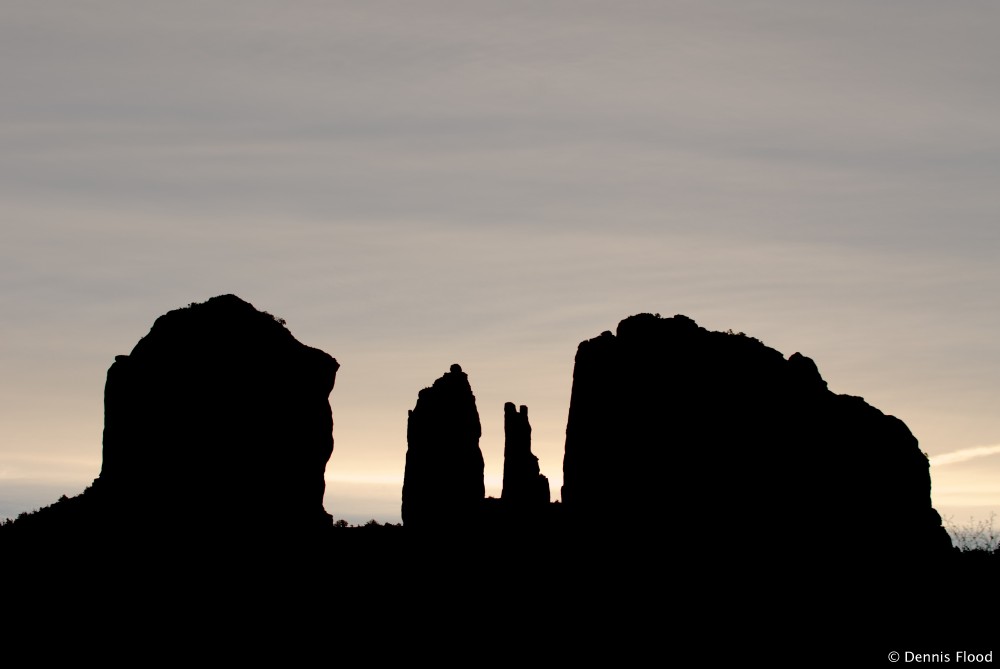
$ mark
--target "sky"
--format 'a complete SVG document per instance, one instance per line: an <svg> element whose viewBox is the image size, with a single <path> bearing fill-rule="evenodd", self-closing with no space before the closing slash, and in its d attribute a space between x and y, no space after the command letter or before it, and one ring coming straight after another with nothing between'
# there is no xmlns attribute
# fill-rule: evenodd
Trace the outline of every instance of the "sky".
<svg viewBox="0 0 1000 669"><path fill-rule="evenodd" d="M536 455L558 498L575 347L635 313L685 314L709 329L743 331L783 353L812 356L833 392L856 395L905 421L931 458L933 505L954 525L1000 512L1000 262L1000 72L999 5L985 0L564 1L203 1L0 0L0 518L81 492L100 471L104 376L115 355L127 354L160 314L230 292L283 319L297 339L337 357L341 367L332 396L335 450L327 468L326 509L336 518L398 522L408 414L419 392L457 363L468 373L482 419L487 494L501 494L504 401L529 406ZM865 466L865 454L844 443L842 456Z"/></svg>

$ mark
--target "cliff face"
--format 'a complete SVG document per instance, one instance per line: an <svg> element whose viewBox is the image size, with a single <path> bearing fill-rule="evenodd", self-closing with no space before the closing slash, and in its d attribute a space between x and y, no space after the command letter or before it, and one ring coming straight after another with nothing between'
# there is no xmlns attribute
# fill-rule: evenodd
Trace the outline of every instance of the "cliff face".
<svg viewBox="0 0 1000 669"><path fill-rule="evenodd" d="M109 370L105 392L105 427L102 471L94 486L118 520L171 529L297 529L329 525L330 518L323 508L324 470L333 448L332 419L329 398L339 365L330 355L297 342L279 320L228 294L162 315L128 356L118 356Z"/></svg>
<svg viewBox="0 0 1000 669"><path fill-rule="evenodd" d="M420 390L415 408L409 412L407 431L408 445L402 495L402 519L405 526L421 528L456 528L455 524L472 522L480 510L485 495L483 454L480 449L481 425L473 393L466 374L457 363L430 387Z"/></svg>
<svg viewBox="0 0 1000 669"><path fill-rule="evenodd" d="M621 321L615 335L607 332L578 346L564 460L563 503L576 521L653 527L658 523L678 544L696 546L700 537L722 537L743 550L800 549L851 554L927 554L946 550L951 544L931 504L928 462L906 425L895 417L885 415L859 398L831 393L812 361L797 353L788 359L747 335L707 331L686 317L662 318L644 313Z"/></svg>
<svg viewBox="0 0 1000 669"><path fill-rule="evenodd" d="M528 418L528 408L522 405L519 409L509 402L504 407L505 442L502 497L504 504L517 510L539 510L550 503L550 491L548 479L541 474L538 459L531 451L531 428Z"/></svg>

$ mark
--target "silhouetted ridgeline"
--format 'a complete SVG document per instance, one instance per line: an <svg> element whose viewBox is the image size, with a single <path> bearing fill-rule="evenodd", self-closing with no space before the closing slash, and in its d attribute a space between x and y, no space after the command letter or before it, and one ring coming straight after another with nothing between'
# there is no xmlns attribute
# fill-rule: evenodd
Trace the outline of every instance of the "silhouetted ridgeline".
<svg viewBox="0 0 1000 669"><path fill-rule="evenodd" d="M797 353L788 358L745 335L707 331L685 317L634 316L578 347L567 428L562 503L550 503L548 482L532 452L527 407L504 406L506 441L502 498L485 499L479 413L468 377L457 364L420 394L408 420L406 468L402 498L405 527L336 528L322 506L325 467L333 446L329 399L339 365L333 357L297 342L278 320L229 294L164 315L128 356L118 356L107 375L103 471L88 490L0 528L5 550L62 540L54 571L36 567L25 583L34 602L38 585L95 584L80 602L104 601L115 588L137 595L112 608L147 627L145 614L176 610L159 604L173 598L187 617L209 593L216 596L205 630L234 614L280 626L295 612L323 631L312 636L327 641L343 616L362 621L382 638L387 609L411 633L431 635L407 648L432 647L439 661L441 630L485 630L491 645L499 638L542 637L559 620L558 657L594 659L597 648L619 663L653 657L719 659L705 633L725 634L729 650L744 662L749 648L783 659L796 639L817 656L850 650L849 660L885 659L888 650L941 650L945 631L973 641L992 601L954 598L982 586L980 573L923 568L927 560L952 555L949 539L931 505L928 462L905 425L854 397L831 393L811 360ZM261 542L251 550L225 550L246 540Z"/></svg>
<svg viewBox="0 0 1000 669"><path fill-rule="evenodd" d="M492 528L545 530L551 539L568 530L578 537L593 537L595 528L615 534L615 545L639 539L691 551L712 531L764 562L794 547L806 553L862 558L939 555L950 551L950 541L931 505L928 461L905 425L854 397L831 393L811 360L799 354L785 357L746 335L706 331L688 318L643 314L624 319L616 330L580 344L576 357L566 442L562 504L549 504L548 482L531 450L527 407L504 406L506 436L503 498L485 500L479 414L468 377L458 364L422 392L408 418L402 513L407 530L469 533ZM339 365L331 356L297 342L278 320L230 294L163 315L128 356L118 356L107 376L103 471L89 490L5 527L3 532L128 528L128 533L200 533L218 536L277 531L325 535L334 527L322 505L325 467L333 446L329 397Z"/></svg>

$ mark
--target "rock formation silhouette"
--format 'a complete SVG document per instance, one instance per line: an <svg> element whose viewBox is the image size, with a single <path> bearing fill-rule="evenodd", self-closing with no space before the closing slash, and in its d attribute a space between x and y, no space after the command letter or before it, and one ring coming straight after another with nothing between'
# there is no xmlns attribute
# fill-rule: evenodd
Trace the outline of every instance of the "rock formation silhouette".
<svg viewBox="0 0 1000 669"><path fill-rule="evenodd" d="M409 412L407 431L407 448L402 500L402 519L405 527L428 528L454 528L454 524L473 522L481 508L485 493L483 456L479 446L481 426L474 395L466 373L455 363L447 373L419 393L415 408Z"/></svg>
<svg viewBox="0 0 1000 669"><path fill-rule="evenodd" d="M566 441L562 495L565 510L576 523L637 528L662 526L675 545L697 548L698 541L723 542L742 551L810 555L836 553L844 557L926 555L950 550L950 540L931 504L928 460L903 422L872 407L861 398L831 393L811 359L797 353L788 358L743 333L709 332L687 317L640 314L621 321L614 336L610 331L581 344L577 350Z"/></svg>
<svg viewBox="0 0 1000 669"><path fill-rule="evenodd" d="M326 353L299 343L279 320L233 295L224 295L162 315L128 355L117 355L107 374L102 471L84 494L53 506L40 520L73 531L107 531L126 536L201 536L220 541L246 535L311 532L330 526L332 519L323 508L325 466L333 450L332 415L328 398L334 384L339 363Z"/></svg>
<svg viewBox="0 0 1000 669"><path fill-rule="evenodd" d="M0 527L0 539L10 574L5 603L55 640L51 619L79 626L80 616L59 614L99 600L98 626L141 639L156 616L177 617L169 602L209 602L194 612L199 629L213 630L221 619L290 627L278 640L300 642L304 630L341 625L343 617L370 622L390 606L409 611L415 602L434 602L435 616L400 616L402 638L437 638L443 629L490 643L516 616L518 629L545 629L550 609L538 606L540 581L546 583L564 629L551 656L567 660L645 661L663 647L662 616L649 615L650 604L667 603L684 625L673 637L703 635L707 621L724 633L734 661L775 635L804 644L797 652L842 653L845 660L909 649L990 651L995 632L995 602L979 593L995 574L995 562L952 563L958 568L933 571L904 557L947 552L950 543L931 504L927 461L905 424L855 397L831 393L812 360L797 353L788 358L741 333L708 332L686 317L633 316L577 349L564 464L563 504L545 504L548 489L531 449L527 409L504 405L506 436L503 498L485 500L479 418L469 379L458 365L422 392L409 416L403 515L409 531L372 522L363 529L333 529L322 507L323 469L333 447L329 401L338 366L330 356L296 342L279 321L233 296L223 296L164 315L128 356L119 356L109 371L106 389L105 457L101 475L87 491ZM267 536L273 530L322 528L326 541L299 544ZM233 530L265 536L261 545L239 552L226 550ZM491 591L509 604L479 615L485 574ZM54 609L52 595L83 582L86 594ZM845 569L846 557L861 557L862 571ZM164 624L166 646L177 641L171 624ZM135 550L136 534L157 540ZM303 599L337 606L302 607ZM531 513L509 512L522 500ZM10 598L19 585L27 596Z"/></svg>
<svg viewBox="0 0 1000 669"><path fill-rule="evenodd" d="M608 562L606 548L628 562L637 554L658 561L659 551L634 550L638 537L700 557L700 545L724 545L771 561L778 555L868 559L944 554L951 544L930 501L929 463L905 424L855 397L831 393L812 360L797 353L788 357L741 333L707 331L688 318L640 314L578 347L567 430L562 504L549 504L548 484L532 452L527 408L505 404L504 488L501 500L485 499L480 419L468 377L457 364L421 393L409 414L402 514L406 527L438 529L465 538L464 529L478 527L489 540L498 527L512 537L526 527L532 529L531 547L568 538L596 569ZM85 493L19 519L13 531L73 526L82 536L93 530L133 533L212 536L331 528L331 517L323 510L324 469L334 447L329 399L339 366L331 356L297 342L279 320L230 294L164 314L128 356L118 356L109 371L105 393L104 463L100 475Z"/></svg>
<svg viewBox="0 0 1000 669"><path fill-rule="evenodd" d="M528 408L523 405L518 409L512 402L507 402L504 406L505 445L504 454L503 483L501 498L505 506L523 512L535 511L540 513L550 501L550 491L548 479L540 473L538 458L531 451L531 428L528 418Z"/></svg>

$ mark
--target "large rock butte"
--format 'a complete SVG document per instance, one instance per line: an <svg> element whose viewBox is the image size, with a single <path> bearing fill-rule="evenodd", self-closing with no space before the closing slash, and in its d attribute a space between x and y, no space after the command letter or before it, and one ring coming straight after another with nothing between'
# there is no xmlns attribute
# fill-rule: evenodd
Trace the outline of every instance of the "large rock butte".
<svg viewBox="0 0 1000 669"><path fill-rule="evenodd" d="M325 468L333 448L332 417L329 399L339 365L325 352L300 344L278 319L229 294L161 315L128 356L117 356L108 373L105 394L105 421L102 470L93 488L114 522L163 531L293 531L329 526L331 520L323 506Z"/></svg>
<svg viewBox="0 0 1000 669"><path fill-rule="evenodd" d="M577 352L566 440L562 497L565 510L578 525L640 529L693 551L720 544L743 554L864 557L942 554L950 549L950 541L931 502L928 460L903 422L868 405L862 398L831 393L812 360L797 353L788 358L747 335L704 330L688 317L641 314L620 321L615 335L609 332L580 344Z"/></svg>

